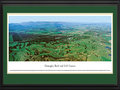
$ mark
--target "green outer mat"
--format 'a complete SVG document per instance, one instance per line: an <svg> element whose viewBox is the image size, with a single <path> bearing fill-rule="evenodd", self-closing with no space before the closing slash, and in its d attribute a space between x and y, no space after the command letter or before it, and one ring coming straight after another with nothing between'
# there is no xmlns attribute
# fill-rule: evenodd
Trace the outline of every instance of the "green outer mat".
<svg viewBox="0 0 120 90"><path fill-rule="evenodd" d="M69 5L65 6L65 5L58 6L56 5L52 6L48 5L44 6L43 5L41 6L3 6L3 84L105 84L116 85L117 83L117 6L107 5L109 6L104 6L100 5L96 6L87 6ZM7 13L113 13L113 49L114 47L113 54L113 74L7 74L7 38Z"/></svg>

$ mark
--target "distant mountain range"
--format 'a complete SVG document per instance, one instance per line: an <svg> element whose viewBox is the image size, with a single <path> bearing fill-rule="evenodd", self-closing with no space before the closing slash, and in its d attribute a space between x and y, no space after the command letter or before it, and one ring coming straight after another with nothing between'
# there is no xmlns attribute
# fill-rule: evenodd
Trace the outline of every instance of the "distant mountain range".
<svg viewBox="0 0 120 90"><path fill-rule="evenodd" d="M109 30L111 25L108 23L79 23L65 22L24 22L22 23L10 23L9 26L9 31L24 31L28 30L26 31L31 30L58 30L56 31L61 30L66 30L70 29L70 30L74 28L87 27L85 28L91 27L95 27L100 28L98 27L103 28L104 27L105 28L109 28Z"/></svg>

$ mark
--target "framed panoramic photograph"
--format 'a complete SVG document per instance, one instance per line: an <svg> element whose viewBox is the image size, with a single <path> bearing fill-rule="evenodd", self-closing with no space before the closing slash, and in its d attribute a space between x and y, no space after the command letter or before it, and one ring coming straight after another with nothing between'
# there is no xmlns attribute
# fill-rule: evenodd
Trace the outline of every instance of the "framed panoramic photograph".
<svg viewBox="0 0 120 90"><path fill-rule="evenodd" d="M79 85L117 85L117 5L22 5L4 5L3 8L3 84L8 85L55 85Z"/></svg>

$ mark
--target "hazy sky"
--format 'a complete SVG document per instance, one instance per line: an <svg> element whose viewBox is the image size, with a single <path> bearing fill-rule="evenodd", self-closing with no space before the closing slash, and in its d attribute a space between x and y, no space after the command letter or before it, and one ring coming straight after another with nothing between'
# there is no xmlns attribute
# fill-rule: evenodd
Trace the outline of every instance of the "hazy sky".
<svg viewBox="0 0 120 90"><path fill-rule="evenodd" d="M111 21L111 16L9 16L9 23L15 23L28 22L33 21L31 22L42 21L54 21L69 22L75 22L90 23L110 23Z"/></svg>

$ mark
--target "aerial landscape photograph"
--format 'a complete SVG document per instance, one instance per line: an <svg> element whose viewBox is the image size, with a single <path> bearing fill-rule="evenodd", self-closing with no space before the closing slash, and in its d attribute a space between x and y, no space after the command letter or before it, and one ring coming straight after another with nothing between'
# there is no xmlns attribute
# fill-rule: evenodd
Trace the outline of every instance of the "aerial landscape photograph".
<svg viewBox="0 0 120 90"><path fill-rule="evenodd" d="M13 15L9 16L8 29L8 38L9 46L8 44L9 50L9 61L26 61L24 62L31 61L111 61L112 51L112 47L111 49L112 43L112 27L111 16L107 15L103 16L97 15L89 15L85 16L79 15L75 16L69 15L52 15L48 16L50 15L45 16L39 15L34 16L30 15L24 15L26 16L20 15L17 16Z"/></svg>

